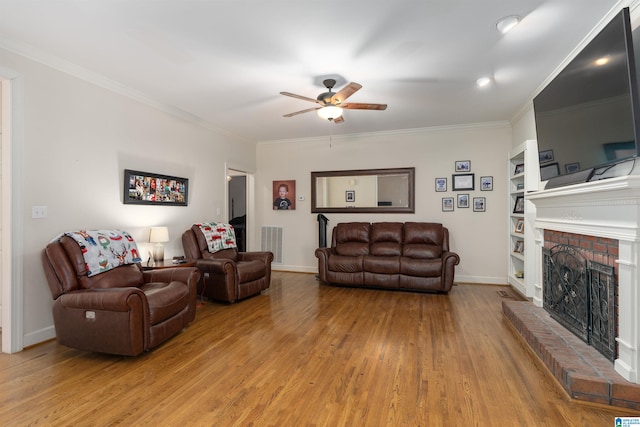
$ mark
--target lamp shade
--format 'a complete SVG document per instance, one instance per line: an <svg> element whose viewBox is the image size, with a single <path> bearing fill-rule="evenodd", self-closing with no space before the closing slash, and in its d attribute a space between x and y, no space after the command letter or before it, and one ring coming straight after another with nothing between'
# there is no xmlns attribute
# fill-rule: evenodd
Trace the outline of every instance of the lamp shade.
<svg viewBox="0 0 640 427"><path fill-rule="evenodd" d="M334 106L327 106L318 110L317 112L320 117L326 120L332 120L337 118L341 116L342 114L342 108Z"/></svg>
<svg viewBox="0 0 640 427"><path fill-rule="evenodd" d="M149 242L154 243L161 243L169 241L168 228L166 227L151 227L150 229Z"/></svg>

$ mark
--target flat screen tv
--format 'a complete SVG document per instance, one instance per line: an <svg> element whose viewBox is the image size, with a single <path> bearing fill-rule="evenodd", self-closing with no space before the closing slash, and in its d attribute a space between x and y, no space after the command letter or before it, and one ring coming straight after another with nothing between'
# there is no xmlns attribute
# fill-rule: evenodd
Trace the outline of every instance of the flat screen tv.
<svg viewBox="0 0 640 427"><path fill-rule="evenodd" d="M638 82L628 7L624 8L600 32L534 99L534 108L540 163L541 181L549 180L547 188L615 176L610 172L624 161L637 157L640 125L639 115Z"/></svg>

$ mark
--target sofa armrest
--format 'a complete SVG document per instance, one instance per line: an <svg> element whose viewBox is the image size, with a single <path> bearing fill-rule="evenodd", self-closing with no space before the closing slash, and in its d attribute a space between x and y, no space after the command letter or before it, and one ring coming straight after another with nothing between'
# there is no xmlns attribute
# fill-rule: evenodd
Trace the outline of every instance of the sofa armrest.
<svg viewBox="0 0 640 427"><path fill-rule="evenodd" d="M321 282L327 282L328 260L330 256L336 253L334 248L326 247L324 248L317 248L315 251L315 255L318 259L318 272L319 278Z"/></svg>
<svg viewBox="0 0 640 427"><path fill-rule="evenodd" d="M196 262L196 266L202 273L217 274L221 274L223 275L229 273L235 274L236 264L233 260L225 258L218 258L216 259L198 259Z"/></svg>
<svg viewBox="0 0 640 427"><path fill-rule="evenodd" d="M454 280L455 266L459 264L460 258L458 254L454 252L449 251L445 251L442 255L442 281L443 287L445 292L449 292L454 284Z"/></svg>

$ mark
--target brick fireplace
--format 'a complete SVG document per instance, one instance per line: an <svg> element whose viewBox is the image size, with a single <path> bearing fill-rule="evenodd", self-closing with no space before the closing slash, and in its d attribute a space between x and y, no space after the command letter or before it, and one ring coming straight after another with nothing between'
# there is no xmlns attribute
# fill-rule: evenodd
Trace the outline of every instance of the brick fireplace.
<svg viewBox="0 0 640 427"><path fill-rule="evenodd" d="M528 273L532 279L532 285L526 292L536 306L543 307L545 299L543 282L544 260L543 252L558 243L570 243L579 249L589 246L593 253L584 257L596 259L599 263L612 266L614 279L617 285L613 303L615 313L613 329L616 350L613 365L617 373L631 383L640 384L640 218L640 176L631 175L530 193L525 197L535 205L536 213L533 226L535 243L535 261L533 271Z"/></svg>

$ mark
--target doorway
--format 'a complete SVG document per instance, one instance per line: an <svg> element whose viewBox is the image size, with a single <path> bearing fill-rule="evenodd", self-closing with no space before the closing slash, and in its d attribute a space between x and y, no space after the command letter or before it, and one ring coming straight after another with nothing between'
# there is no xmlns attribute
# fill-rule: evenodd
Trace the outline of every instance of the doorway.
<svg viewBox="0 0 640 427"><path fill-rule="evenodd" d="M228 180L228 202L227 200L229 222L234 228L236 236L236 240L239 252L247 252L247 246L248 225L247 220L247 173L238 170L228 169L227 182Z"/></svg>

